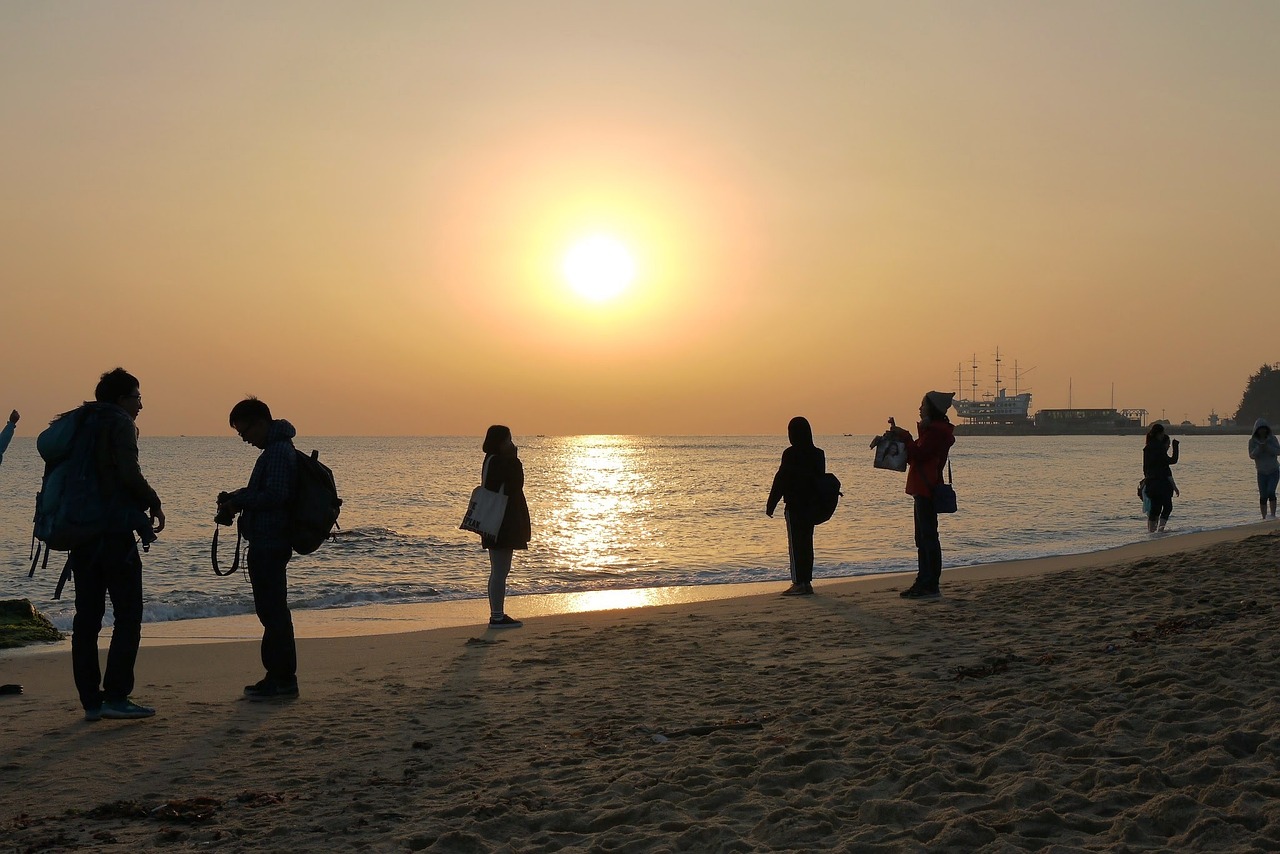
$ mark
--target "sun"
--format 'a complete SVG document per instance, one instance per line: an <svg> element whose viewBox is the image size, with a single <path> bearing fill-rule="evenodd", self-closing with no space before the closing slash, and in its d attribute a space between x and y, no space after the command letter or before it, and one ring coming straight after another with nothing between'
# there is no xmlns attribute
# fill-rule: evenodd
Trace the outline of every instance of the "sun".
<svg viewBox="0 0 1280 854"><path fill-rule="evenodd" d="M618 296L625 291L635 278L636 268L632 255L624 243L612 236L605 234L594 234L576 241L566 252L562 265L562 272L570 287L581 296L594 302L605 302Z"/></svg>

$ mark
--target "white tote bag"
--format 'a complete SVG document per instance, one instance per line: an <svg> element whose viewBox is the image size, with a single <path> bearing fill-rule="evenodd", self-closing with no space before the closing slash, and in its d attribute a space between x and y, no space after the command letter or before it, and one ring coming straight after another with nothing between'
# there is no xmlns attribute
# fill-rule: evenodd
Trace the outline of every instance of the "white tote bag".
<svg viewBox="0 0 1280 854"><path fill-rule="evenodd" d="M505 513L508 498L503 485L497 493L487 489L483 484L486 477L489 460L487 459L482 469L482 483L473 490L466 513L459 527L459 529L496 538L500 529Z"/></svg>

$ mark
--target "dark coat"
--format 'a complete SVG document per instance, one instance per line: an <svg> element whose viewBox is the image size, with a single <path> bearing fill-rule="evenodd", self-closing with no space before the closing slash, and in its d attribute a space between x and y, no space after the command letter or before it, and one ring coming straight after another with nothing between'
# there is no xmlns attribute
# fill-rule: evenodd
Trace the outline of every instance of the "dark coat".
<svg viewBox="0 0 1280 854"><path fill-rule="evenodd" d="M498 493L504 486L508 501L502 523L496 540L482 534L482 546L486 549L526 549L531 539L531 524L529 510L523 490L524 476L522 463L516 455L487 455L488 470L483 485L488 489Z"/></svg>
<svg viewBox="0 0 1280 854"><path fill-rule="evenodd" d="M242 510L239 521L239 530L246 540L261 547L273 546L281 549L290 545L290 518L293 507L297 472L297 453L292 441L297 434L292 424L285 419L273 419L268 429L265 448L258 456L246 487L231 493L231 498Z"/></svg>
<svg viewBox="0 0 1280 854"><path fill-rule="evenodd" d="M820 476L825 473L825 452L814 445L810 425L804 418L798 417L789 422L788 432L791 445L783 452L779 469L775 475L766 506L766 512L772 515L779 500L785 500L788 513L793 520L801 522L812 521L816 516L817 502L816 485Z"/></svg>
<svg viewBox="0 0 1280 854"><path fill-rule="evenodd" d="M86 415L96 419L97 439L95 445L95 465L104 502L115 511L109 527L112 532L149 530L151 526L146 516L147 511L153 512L161 510L161 501L142 473L139 465L138 430L135 422L124 409L115 404L93 402L84 404Z"/></svg>
<svg viewBox="0 0 1280 854"><path fill-rule="evenodd" d="M1172 454L1167 454L1166 449L1169 445L1167 440L1156 442L1151 442L1145 445L1143 451L1143 470L1147 492L1153 499L1161 500L1173 494L1174 483L1171 466L1178 463L1179 450L1177 446L1173 446Z"/></svg>

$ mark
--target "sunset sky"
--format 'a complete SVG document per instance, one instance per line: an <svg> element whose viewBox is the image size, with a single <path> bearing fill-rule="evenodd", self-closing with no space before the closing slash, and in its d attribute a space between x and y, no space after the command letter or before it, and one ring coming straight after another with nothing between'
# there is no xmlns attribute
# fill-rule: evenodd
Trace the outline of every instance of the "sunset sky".
<svg viewBox="0 0 1280 854"><path fill-rule="evenodd" d="M909 422L925 389L956 389L956 365L977 356L985 390L997 345L1009 375L1016 358L1039 407L1111 406L1144 408L1177 421L1233 412L1250 372L1280 358L1280 2L860 2L856 0L472 0L453 2L47 2L0 0L0 255L3 259L0 407L21 409L24 434L91 394L99 372L121 364L142 378L145 434L224 434L230 405L253 392L309 435L475 434L500 421L518 433L782 434L791 415L808 414L818 433L878 432L890 414ZM597 303L573 291L561 268L571 245L591 235L609 235L628 250L635 275L621 295Z"/></svg>

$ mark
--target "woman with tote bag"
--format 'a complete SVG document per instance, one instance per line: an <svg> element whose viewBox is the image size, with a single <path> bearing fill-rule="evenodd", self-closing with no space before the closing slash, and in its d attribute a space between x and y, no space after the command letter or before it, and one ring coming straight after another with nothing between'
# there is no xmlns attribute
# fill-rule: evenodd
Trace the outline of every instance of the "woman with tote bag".
<svg viewBox="0 0 1280 854"><path fill-rule="evenodd" d="M511 569L514 550L526 550L531 538L531 525L528 507L523 491L524 471L509 428L501 424L489 427L482 445L485 457L482 469L482 486L494 493L503 492L507 498L505 512L496 536L481 534L483 548L488 550L491 570L488 585L488 596L491 612L489 628L519 628L523 623L508 616L504 610L507 578Z"/></svg>

